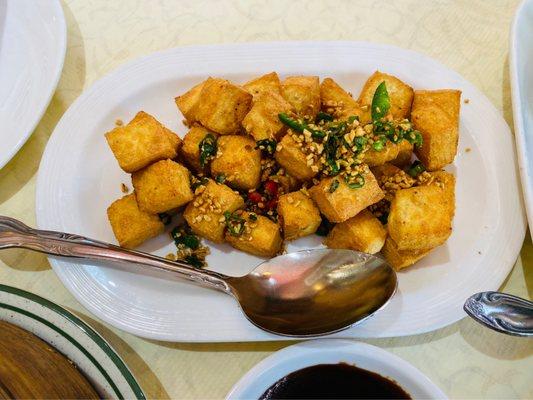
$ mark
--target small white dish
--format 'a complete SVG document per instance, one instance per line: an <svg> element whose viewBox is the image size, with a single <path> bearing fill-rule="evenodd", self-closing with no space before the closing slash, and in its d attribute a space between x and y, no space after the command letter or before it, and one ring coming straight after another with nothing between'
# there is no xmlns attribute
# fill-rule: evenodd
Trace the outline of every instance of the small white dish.
<svg viewBox="0 0 533 400"><path fill-rule="evenodd" d="M0 119L2 126L0 133L0 169L4 166L17 152L30 136L40 120L48 105L59 81L65 57L67 32L63 11L59 0L0 0Z"/></svg>
<svg viewBox="0 0 533 400"><path fill-rule="evenodd" d="M531 235L533 235L533 47L532 43L533 35L533 0L524 0L517 9L511 29L509 63L515 137L522 186Z"/></svg>
<svg viewBox="0 0 533 400"><path fill-rule="evenodd" d="M484 95L457 73L422 54L392 46L362 42L279 42L183 47L152 54L130 62L98 81L75 101L57 125L46 147L39 170L36 193L36 215L39 228L74 233L109 242L116 242L106 215L107 206L124 195L120 183L126 183L131 189L130 176L120 169L105 140L104 133L114 127L117 119L129 121L140 109L150 113L172 130L183 136L187 132L173 99L208 76L221 76L242 84L253 77L275 70L282 76L308 74L333 77L346 89L357 94L368 77L377 69L395 75L417 89L453 88L461 90L469 103L461 106L459 150L454 162L447 169L456 175L456 212L452 234L448 241L411 268L400 273L397 293L383 310L356 326L338 333L334 337L388 337L418 334L443 327L464 317L463 304L466 298L479 291L497 290L513 266L522 245L527 223L521 202L513 138L509 128L499 113ZM85 266L73 260L50 258L52 267L69 291L91 312L115 327L140 336L160 340L184 342L218 342L280 340L278 336L261 331L247 320L231 297L171 277L98 266ZM228 245L207 243L212 251L207 260L213 270L236 276L246 274L263 260L233 249ZM160 235L139 248L163 256L176 250L169 235ZM321 238L313 235L291 243L288 252L320 246Z"/></svg>
<svg viewBox="0 0 533 400"><path fill-rule="evenodd" d="M77 367L91 383L101 398L122 399L146 399L145 395L133 375L120 357L113 349L100 335L84 322L64 308L41 297L23 290L0 284L0 319L24 329L32 333L56 349L74 363Z"/></svg>
<svg viewBox="0 0 533 400"><path fill-rule="evenodd" d="M225 400L258 399L267 389L280 379L291 373L313 365L345 363L374 372L386 378L392 379L414 399L446 399L446 395L427 377L412 365L400 358L386 351L371 345L349 340L329 339L323 339L304 342L282 349L263 360L255 366L238 381L227 395Z"/></svg>

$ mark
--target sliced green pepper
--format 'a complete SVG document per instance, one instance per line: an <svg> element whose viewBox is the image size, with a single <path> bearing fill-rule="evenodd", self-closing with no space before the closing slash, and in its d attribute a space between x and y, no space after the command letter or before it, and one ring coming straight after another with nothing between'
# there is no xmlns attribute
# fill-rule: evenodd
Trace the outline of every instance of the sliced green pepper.
<svg viewBox="0 0 533 400"><path fill-rule="evenodd" d="M422 163L418 160L416 160L409 168L407 171L407 172L411 177L415 178L423 172L427 170L426 169Z"/></svg>
<svg viewBox="0 0 533 400"><path fill-rule="evenodd" d="M199 144L200 156L200 166L203 168L207 163L209 159L215 156L217 151L217 147L216 138L211 134L207 134L202 140Z"/></svg>
<svg viewBox="0 0 533 400"><path fill-rule="evenodd" d="M383 81L377 87L372 100L371 111L373 121L378 121L382 118L386 116L390 108L390 98L387 90L385 81Z"/></svg>
<svg viewBox="0 0 533 400"><path fill-rule="evenodd" d="M365 183L365 179L363 175L362 174L358 174L353 177L348 175L345 175L345 181L347 185L350 189L357 189L363 187Z"/></svg>

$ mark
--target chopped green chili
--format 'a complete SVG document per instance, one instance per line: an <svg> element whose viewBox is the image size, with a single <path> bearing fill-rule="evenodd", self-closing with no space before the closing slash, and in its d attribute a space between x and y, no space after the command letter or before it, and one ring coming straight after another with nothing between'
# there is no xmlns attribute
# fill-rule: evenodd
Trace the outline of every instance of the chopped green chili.
<svg viewBox="0 0 533 400"><path fill-rule="evenodd" d="M347 120L349 124L352 124L355 120L359 121L359 117L354 115L353 116L349 116Z"/></svg>
<svg viewBox="0 0 533 400"><path fill-rule="evenodd" d="M256 142L256 149L260 149L264 151L265 153L269 155L273 155L276 149L277 143L275 140L271 139L263 139Z"/></svg>
<svg viewBox="0 0 533 400"><path fill-rule="evenodd" d="M383 81L377 87L372 100L371 111L373 121L377 121L386 116L390 108L390 98L387 90L385 81Z"/></svg>
<svg viewBox="0 0 533 400"><path fill-rule="evenodd" d="M364 186L365 182L364 176L361 174L356 174L358 175L354 176L345 175L345 181L347 185L350 189L355 189L360 188Z"/></svg>
<svg viewBox="0 0 533 400"><path fill-rule="evenodd" d="M316 122L325 121L333 121L334 118L333 117L331 114L320 111L320 113L319 111L316 118Z"/></svg>
<svg viewBox="0 0 533 400"><path fill-rule="evenodd" d="M279 120L293 130L302 133L306 130L310 132L313 137L319 139L325 137L325 132L319 130L315 130L308 127L307 124L298 122L290 117L285 113L279 113L278 116Z"/></svg>
<svg viewBox="0 0 533 400"><path fill-rule="evenodd" d="M384 149L385 145L386 138L382 137L381 138L377 140L372 144L372 148L376 151L381 151Z"/></svg>
<svg viewBox="0 0 533 400"><path fill-rule="evenodd" d="M418 147L422 146L423 142L423 138L420 132L416 130L411 131L404 134L404 138L410 142L412 144L413 144Z"/></svg>
<svg viewBox="0 0 533 400"><path fill-rule="evenodd" d="M217 151L217 144L215 136L209 133L202 140L199 144L200 156L200 166L203 168L211 158L215 156Z"/></svg>
<svg viewBox="0 0 533 400"><path fill-rule="evenodd" d="M426 169L422 163L418 160L416 160L409 168L407 171L407 172L411 177L415 178L420 174L426 170Z"/></svg>

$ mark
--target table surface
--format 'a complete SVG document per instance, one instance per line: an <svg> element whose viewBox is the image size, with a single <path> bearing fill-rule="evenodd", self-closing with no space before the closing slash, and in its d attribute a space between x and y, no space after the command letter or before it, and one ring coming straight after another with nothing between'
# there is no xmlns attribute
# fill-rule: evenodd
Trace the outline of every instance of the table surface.
<svg viewBox="0 0 533 400"><path fill-rule="evenodd" d="M0 171L0 213L18 218L30 225L35 225L35 184L40 159L47 141L59 119L76 97L96 80L125 62L158 50L193 44L287 40L362 40L391 44L423 52L457 71L479 88L503 114L507 122L512 126L508 57L509 29L518 0L402 0L360 1L254 0L222 1L70 0L62 3L68 26L68 46L64 68L58 88L42 120L29 140L14 159ZM0 252L0 282L28 290L67 307L87 321L114 346L132 370L149 398L223 398L236 381L255 364L273 352L292 343L285 341L262 343L194 344L168 343L142 339L113 328L90 315L61 284L43 255L17 250ZM452 398L533 398L533 341L491 332L466 317L460 322L428 334L400 338L365 340L400 356L424 372ZM533 298L533 247L528 233L518 260L501 290L527 298Z"/></svg>

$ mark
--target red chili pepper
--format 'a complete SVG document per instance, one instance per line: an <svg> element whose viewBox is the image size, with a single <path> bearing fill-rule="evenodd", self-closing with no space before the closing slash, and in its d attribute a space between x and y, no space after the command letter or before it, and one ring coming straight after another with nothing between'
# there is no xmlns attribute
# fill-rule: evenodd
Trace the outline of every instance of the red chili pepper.
<svg viewBox="0 0 533 400"><path fill-rule="evenodd" d="M262 197L260 193L258 192L251 192L249 193L248 194L248 199L252 202L256 204L262 201Z"/></svg>
<svg viewBox="0 0 533 400"><path fill-rule="evenodd" d="M271 180L269 180L265 182L264 187L265 191L272 197L274 198L277 196L278 192L279 184Z"/></svg>
<svg viewBox="0 0 533 400"><path fill-rule="evenodd" d="M266 207L268 210L272 210L276 208L277 207L278 199L272 199L266 203Z"/></svg>

